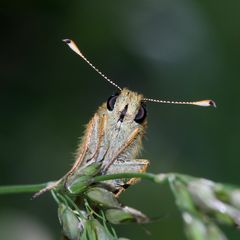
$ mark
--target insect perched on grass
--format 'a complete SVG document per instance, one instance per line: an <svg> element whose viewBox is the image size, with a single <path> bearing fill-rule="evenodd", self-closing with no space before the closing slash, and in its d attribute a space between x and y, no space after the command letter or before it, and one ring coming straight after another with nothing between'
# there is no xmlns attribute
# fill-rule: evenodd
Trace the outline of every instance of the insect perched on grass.
<svg viewBox="0 0 240 240"><path fill-rule="evenodd" d="M146 103L150 102L172 104L181 104L203 106L216 106L214 101L210 100L206 100L191 102L187 102L167 101L149 98L145 98L143 95L119 86L107 77L92 64L81 52L73 41L69 39L62 40L98 73L106 80L119 90L117 93L109 97L107 101L100 106L97 111L87 125L85 132L78 150L77 156L74 164L68 173L63 178L37 193L35 196L39 195L44 192L56 187L61 183L67 188L71 185L86 167L94 163L101 164L99 174L107 174L133 172L145 172L149 164L149 160L136 159L142 146L142 139L145 133L147 122L147 116ZM118 196L128 186L133 184L137 181L136 177L131 179L118 179L105 182L111 190Z"/></svg>

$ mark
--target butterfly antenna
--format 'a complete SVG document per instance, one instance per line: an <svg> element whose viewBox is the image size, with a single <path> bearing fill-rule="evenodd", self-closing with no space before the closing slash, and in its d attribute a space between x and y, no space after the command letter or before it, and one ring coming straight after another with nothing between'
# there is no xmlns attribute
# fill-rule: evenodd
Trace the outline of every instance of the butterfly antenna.
<svg viewBox="0 0 240 240"><path fill-rule="evenodd" d="M64 42L76 53L92 68L100 75L111 84L117 88L121 91L123 89L119 86L113 81L106 76L97 68L85 57L74 42L75 41L73 41L69 39L63 39L63 43Z"/></svg>
<svg viewBox="0 0 240 240"><path fill-rule="evenodd" d="M143 101L147 102L151 102L167 104L171 104L186 105L194 105L204 107L210 107L208 106L216 107L216 103L212 100L208 100L192 101L175 101L161 100L148 98L144 98Z"/></svg>

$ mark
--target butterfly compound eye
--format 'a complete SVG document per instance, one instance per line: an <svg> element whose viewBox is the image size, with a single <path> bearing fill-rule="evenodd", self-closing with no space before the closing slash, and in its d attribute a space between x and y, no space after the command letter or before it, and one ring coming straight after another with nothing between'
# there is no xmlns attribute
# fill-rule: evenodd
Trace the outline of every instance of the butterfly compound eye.
<svg viewBox="0 0 240 240"><path fill-rule="evenodd" d="M114 109L114 106L116 102L116 100L119 94L117 94L119 93L115 94L109 97L107 101L107 108L110 112L111 111Z"/></svg>
<svg viewBox="0 0 240 240"><path fill-rule="evenodd" d="M140 107L138 112L135 117L134 121L140 124L143 123L143 122L145 119L147 115L147 111L144 105L142 104Z"/></svg>

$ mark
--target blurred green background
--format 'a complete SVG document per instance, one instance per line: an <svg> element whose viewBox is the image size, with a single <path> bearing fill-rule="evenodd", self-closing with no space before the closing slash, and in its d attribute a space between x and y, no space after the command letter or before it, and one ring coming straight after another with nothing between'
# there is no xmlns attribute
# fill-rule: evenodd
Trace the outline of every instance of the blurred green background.
<svg viewBox="0 0 240 240"><path fill-rule="evenodd" d="M147 104L149 125L144 144L144 150L141 157L151 160L150 172L178 172L211 179L216 181L240 184L239 163L240 150L239 143L240 130L239 126L240 116L239 106L240 70L240 2L236 1L144 0L116 1L44 1L39 2L0 2L1 31L0 46L0 95L1 107L0 130L0 185L39 183L57 179L69 170L77 144L86 124L101 103L105 101L116 89L106 82L62 43L61 38L73 38L88 58L101 70L120 85L142 93L147 97L175 100L194 100L211 98L217 101L218 109L187 106L163 105L151 103ZM58 239L60 230L57 218L57 209L49 193L33 201L30 200L31 195L0 196L0 238L4 240ZM138 209L159 220L143 227L134 224L117 226L118 235L136 239L185 239L180 216L168 187L155 185L144 181L130 189L122 195L122 202ZM240 231L227 229L228 239L240 239Z"/></svg>

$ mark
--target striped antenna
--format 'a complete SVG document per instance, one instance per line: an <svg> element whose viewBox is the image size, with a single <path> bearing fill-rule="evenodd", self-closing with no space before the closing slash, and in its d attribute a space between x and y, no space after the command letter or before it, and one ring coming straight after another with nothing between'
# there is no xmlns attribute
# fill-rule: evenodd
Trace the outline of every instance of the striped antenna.
<svg viewBox="0 0 240 240"><path fill-rule="evenodd" d="M205 107L210 107L208 106L216 107L216 103L212 100L205 100L189 102L187 101L188 102L182 101L175 101L161 100L148 98L144 98L143 101L150 102L161 103L166 104L170 104L187 105L193 105Z"/></svg>
<svg viewBox="0 0 240 240"><path fill-rule="evenodd" d="M113 81L106 76L90 62L82 53L74 42L75 41L73 41L69 39L63 39L63 43L64 42L76 53L89 65L100 75L111 84L117 88L121 91L123 89L120 87Z"/></svg>

